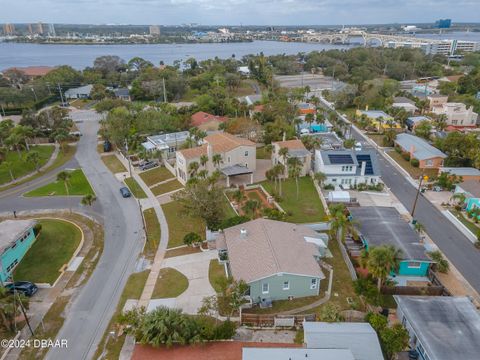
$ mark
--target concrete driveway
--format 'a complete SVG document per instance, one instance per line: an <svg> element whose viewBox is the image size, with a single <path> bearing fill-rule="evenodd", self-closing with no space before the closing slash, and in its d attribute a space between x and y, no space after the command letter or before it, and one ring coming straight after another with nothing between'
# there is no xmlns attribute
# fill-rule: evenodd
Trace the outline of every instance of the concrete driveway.
<svg viewBox="0 0 480 360"><path fill-rule="evenodd" d="M202 306L202 298L216 294L210 283L208 275L210 261L217 258L217 251L208 251L204 252L169 258L165 259L162 265L162 268L173 268L185 275L189 282L187 290L178 297L176 299L176 307L182 309L185 313L192 314L197 314L198 309Z"/></svg>

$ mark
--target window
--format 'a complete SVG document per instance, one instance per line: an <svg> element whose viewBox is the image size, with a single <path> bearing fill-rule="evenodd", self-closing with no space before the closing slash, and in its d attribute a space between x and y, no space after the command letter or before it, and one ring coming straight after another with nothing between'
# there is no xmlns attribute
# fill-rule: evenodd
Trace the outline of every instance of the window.
<svg viewBox="0 0 480 360"><path fill-rule="evenodd" d="M427 159L426 162L426 166L433 166L433 160L431 159Z"/></svg>
<svg viewBox="0 0 480 360"><path fill-rule="evenodd" d="M317 287L317 280L318 279L315 278L311 279L311 282L310 289L316 289Z"/></svg>
<svg viewBox="0 0 480 360"><path fill-rule="evenodd" d="M248 151L245 151L245 155L247 158L248 154Z"/></svg>
<svg viewBox="0 0 480 360"><path fill-rule="evenodd" d="M269 284L267 283L262 283L262 293L264 294L269 293Z"/></svg>
<svg viewBox="0 0 480 360"><path fill-rule="evenodd" d="M408 264L408 268L415 268L417 269L421 267L421 263L419 262L409 262Z"/></svg>
<svg viewBox="0 0 480 360"><path fill-rule="evenodd" d="M230 163L231 159L230 157L231 156L227 157L227 162Z"/></svg>
<svg viewBox="0 0 480 360"><path fill-rule="evenodd" d="M290 287L289 282L290 281L284 281L283 284L283 290L289 290Z"/></svg>

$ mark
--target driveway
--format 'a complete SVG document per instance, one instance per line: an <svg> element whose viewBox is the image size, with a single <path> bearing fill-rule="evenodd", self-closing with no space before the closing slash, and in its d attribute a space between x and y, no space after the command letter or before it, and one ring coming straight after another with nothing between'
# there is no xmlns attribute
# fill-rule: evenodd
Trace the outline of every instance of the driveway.
<svg viewBox="0 0 480 360"><path fill-rule="evenodd" d="M197 314L198 309L201 307L203 298L209 296L215 295L215 292L210 283L208 275L209 271L209 264L212 259L217 259L217 251L207 251L204 252L169 258L165 259L162 265L162 268L173 268L185 275L189 282L187 290L178 297L176 299L176 307L182 309L185 313L192 314Z"/></svg>

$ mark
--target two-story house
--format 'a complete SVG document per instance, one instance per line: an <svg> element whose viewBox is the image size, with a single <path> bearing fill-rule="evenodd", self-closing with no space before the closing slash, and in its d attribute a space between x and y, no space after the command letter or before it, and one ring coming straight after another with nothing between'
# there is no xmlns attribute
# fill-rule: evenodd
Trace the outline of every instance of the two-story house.
<svg viewBox="0 0 480 360"><path fill-rule="evenodd" d="M34 220L5 220L0 223L0 284L3 284L8 281L14 269L17 265L20 262L36 239L34 228L36 221Z"/></svg>
<svg viewBox="0 0 480 360"><path fill-rule="evenodd" d="M373 150L362 150L358 151L351 149L345 150L315 150L315 163L314 168L316 173L320 172L326 175L326 179L323 183L341 187L347 189L354 185L362 183L367 184L374 185L380 182L380 170L377 161L377 156Z"/></svg>
<svg viewBox="0 0 480 360"><path fill-rule="evenodd" d="M432 113L445 116L447 125L453 128L473 128L477 126L477 122L478 114L473 111L473 106L469 107L462 103L448 102L441 105L432 107Z"/></svg>
<svg viewBox="0 0 480 360"><path fill-rule="evenodd" d="M288 177L288 159L293 158L297 158L301 164L301 169L300 176L307 176L311 168L311 159L312 155L310 151L307 150L301 140L288 140L284 141L272 142L272 165L282 164L285 168L285 176ZM285 148L289 151L288 152L285 157L280 155L280 149Z"/></svg>
<svg viewBox="0 0 480 360"><path fill-rule="evenodd" d="M216 170L218 170L227 177L227 186L229 186L230 177L242 175L250 175L250 183L253 183L253 173L256 168L256 147L254 143L246 139L237 137L228 133L217 133L206 136L201 146L180 150L176 152L176 168L177 179L184 185L193 176L191 164L195 162L200 165L197 170L206 170L209 176ZM202 164L204 158L206 161Z"/></svg>

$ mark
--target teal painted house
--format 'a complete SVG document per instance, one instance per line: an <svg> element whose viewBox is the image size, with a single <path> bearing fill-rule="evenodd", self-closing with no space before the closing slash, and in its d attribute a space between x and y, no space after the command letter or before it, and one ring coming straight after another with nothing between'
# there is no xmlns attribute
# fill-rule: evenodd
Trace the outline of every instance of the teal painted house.
<svg viewBox="0 0 480 360"><path fill-rule="evenodd" d="M1 222L0 223L0 284L10 281L10 277L15 267L22 259L36 239L33 229L36 223L34 220L6 220ZM18 280L25 280L23 279L15 279Z"/></svg>
<svg viewBox="0 0 480 360"><path fill-rule="evenodd" d="M352 218L358 222L356 226L359 236L367 251L372 247L386 245L392 245L401 251L401 260L397 273L391 274L391 277L396 280L399 285L402 285L401 277L427 277L432 261L427 255L422 240L417 232L403 219L398 211L392 207L370 207L348 208Z"/></svg>
<svg viewBox="0 0 480 360"><path fill-rule="evenodd" d="M456 185L455 194L459 194L460 193L465 195L465 202L466 210L468 211L472 210L476 208L480 208L480 182L477 180L468 180Z"/></svg>
<svg viewBox="0 0 480 360"><path fill-rule="evenodd" d="M249 295L253 303L258 303L302 297L319 295L320 283L325 277L319 265L319 259L325 254L326 242L325 237L308 227L299 225L266 219L257 219L224 230L217 239L216 246L220 254L225 252L228 256L228 268L231 276L236 280L244 280L249 286Z"/></svg>

